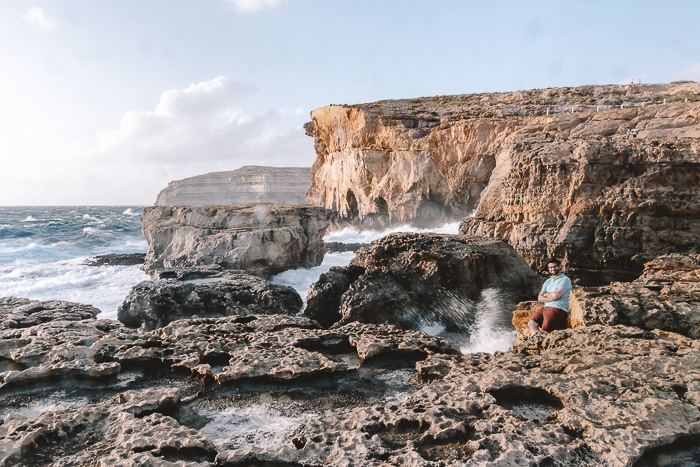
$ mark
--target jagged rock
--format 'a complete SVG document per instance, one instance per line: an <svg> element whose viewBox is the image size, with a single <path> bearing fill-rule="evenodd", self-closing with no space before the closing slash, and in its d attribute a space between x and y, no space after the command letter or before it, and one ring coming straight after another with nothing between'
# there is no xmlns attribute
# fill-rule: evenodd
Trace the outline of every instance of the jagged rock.
<svg viewBox="0 0 700 467"><path fill-rule="evenodd" d="M630 281L640 275L644 263L662 254L698 251L700 243L700 144L697 139L652 140L619 137L598 141L574 139L549 143L532 141L503 144L496 156L496 166L474 216L463 220L460 226L461 234L494 236L505 240L536 270L544 270L549 256L562 258L569 275L580 285L605 285L613 281Z"/></svg>
<svg viewBox="0 0 700 467"><path fill-rule="evenodd" d="M215 445L198 431L182 425L173 417L181 401L180 391L174 388L122 393L113 399L67 411L47 411L33 419L16 414L8 415L0 428L0 465L76 465L125 466L130 465L211 466L217 454Z"/></svg>
<svg viewBox="0 0 700 467"><path fill-rule="evenodd" d="M243 273L237 274L229 272L220 276L187 281L168 279L141 282L131 289L125 300L118 308L118 320L130 327L140 327L146 330L150 330L162 327L178 319L193 317L210 317L231 315L270 314L282 314L293 315L300 311L303 302L298 293L291 287L270 283L259 277Z"/></svg>
<svg viewBox="0 0 700 467"><path fill-rule="evenodd" d="M144 268L149 272L161 269L218 266L225 269L240 269L266 278L285 270L302 266L312 266L320 264L326 251L322 238L330 222L331 211L307 206L283 206L267 204L241 204L228 206L170 207L146 207L142 215L143 232L149 246Z"/></svg>
<svg viewBox="0 0 700 467"><path fill-rule="evenodd" d="M590 212L594 212L597 204L616 204L618 198L628 199L625 189L637 193L639 204L663 211L664 199L656 203L657 194L684 202L697 200L698 157L695 141L700 137L700 120L698 116L700 83L685 82L662 85L592 86L486 94L477 94L384 101L348 106L328 106L313 111L305 131L314 138L316 154L308 197L310 204L338 211L341 217L363 224L406 223L432 225L463 218L479 206L477 216L485 221L538 224L535 215L549 212L540 208L543 200L557 207L553 220L564 226L569 215L567 205L590 202ZM611 157L619 160L619 165L598 166L591 156L589 162L576 160L584 144L599 141L614 141ZM599 177L597 181L610 190L589 200L584 196L592 193L576 188L586 177L579 176L584 170L598 169L596 176L616 167L611 177ZM664 162L663 175L650 177L651 186L644 188L640 167L654 162ZM504 206L497 206L499 191L509 185L493 186L493 177L500 178L506 167L513 172L507 183L513 184L504 194ZM653 156L667 143L672 143L671 157L660 161ZM630 212L611 206L607 221L615 214L625 220ZM678 216L678 208L668 218L680 217L687 223L693 219L691 212ZM637 139L625 139L627 128L639 130ZM481 207L486 187L490 187L488 206ZM526 165L532 160L548 159L547 164ZM504 151L503 144L513 149ZM644 214L638 221L642 227ZM670 237L664 243L674 243Z"/></svg>
<svg viewBox="0 0 700 467"><path fill-rule="evenodd" d="M395 233L374 242L368 248L360 250L348 267L332 268L311 286L303 312L307 316L316 320L324 326L355 321L374 323L391 323L403 328L411 329L430 322L437 322L452 330L462 330L473 322L475 311L472 307L486 288L499 288L512 304L537 292L540 280L506 243L493 239L433 234Z"/></svg>
<svg viewBox="0 0 700 467"><path fill-rule="evenodd" d="M695 341L678 335L620 326L613 327L591 326L515 341L510 352L492 355L478 354L465 356L459 361L438 356L438 366L423 362L428 368L447 367L448 375L418 390L405 401L389 405L380 404L314 418L295 430L293 441L266 449L253 448L224 452L219 457L229 462L311 464L321 461L335 464L428 466L440 464L459 465L597 465L626 466L648 458L661 446L674 446L676 440L691 440L690 447L697 449L700 426L699 394L700 352ZM675 448L665 458L671 461L687 453Z"/></svg>
<svg viewBox="0 0 700 467"><path fill-rule="evenodd" d="M0 297L0 330L11 328L27 328L42 323L58 320L77 321L96 317L101 311L93 306L59 300L43 301L12 297Z"/></svg>
<svg viewBox="0 0 700 467"><path fill-rule="evenodd" d="M219 205L243 203L256 203L263 202L284 205L307 204L306 193L311 183L311 168L245 166L233 171L215 172L170 182L167 187L159 193L155 203L156 206L186 206Z"/></svg>
<svg viewBox="0 0 700 467"><path fill-rule="evenodd" d="M100 255L89 259L84 263L89 266L102 266L106 265L113 266L120 266L143 265L145 258L145 253L133 253L131 254L114 254Z"/></svg>

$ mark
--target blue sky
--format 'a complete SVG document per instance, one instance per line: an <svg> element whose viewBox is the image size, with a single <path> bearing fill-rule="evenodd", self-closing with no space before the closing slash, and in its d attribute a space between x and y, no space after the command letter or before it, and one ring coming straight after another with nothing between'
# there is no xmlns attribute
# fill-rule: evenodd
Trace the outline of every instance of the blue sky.
<svg viewBox="0 0 700 467"><path fill-rule="evenodd" d="M301 129L311 110L326 105L436 95L629 82L632 78L647 83L687 79L700 81L700 3L694 0L658 2L636 1L521 1L267 0L4 0L0 6L0 153L4 167L0 174L0 205L152 204L158 192L171 180L248 165L309 166L314 162L313 142Z"/></svg>

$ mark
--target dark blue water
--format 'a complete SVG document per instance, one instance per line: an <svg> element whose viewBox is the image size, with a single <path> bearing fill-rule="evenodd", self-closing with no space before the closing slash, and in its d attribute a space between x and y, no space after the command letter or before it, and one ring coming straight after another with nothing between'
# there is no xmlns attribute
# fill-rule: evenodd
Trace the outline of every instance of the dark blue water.
<svg viewBox="0 0 700 467"><path fill-rule="evenodd" d="M0 207L0 296L14 296L45 300L58 299L90 304L102 310L102 317L115 318L117 306L121 303L131 287L147 277L137 266L111 266L91 267L84 264L88 258L109 253L131 253L146 252L147 245L141 233L140 215L143 207L112 206L106 207L75 206L71 207Z"/></svg>

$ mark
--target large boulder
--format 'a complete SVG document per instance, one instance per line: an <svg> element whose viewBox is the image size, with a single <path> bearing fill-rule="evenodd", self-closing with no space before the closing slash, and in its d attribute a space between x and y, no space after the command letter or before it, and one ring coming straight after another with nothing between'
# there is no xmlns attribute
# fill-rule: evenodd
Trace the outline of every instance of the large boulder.
<svg viewBox="0 0 700 467"><path fill-rule="evenodd" d="M246 274L229 272L224 274L212 275L206 278L183 281L175 279L163 279L142 282L132 288L125 300L118 308L118 320L130 327L140 327L147 330L163 327L171 322L179 319L197 317L201 318L233 315L244 316L254 314L280 314L293 315L300 311L303 302L298 293L291 287L270 283L259 277Z"/></svg>
<svg viewBox="0 0 700 467"><path fill-rule="evenodd" d="M497 239L434 234L396 233L373 242L369 248L359 250L356 257L349 266L332 268L311 286L304 309L304 314L324 326L355 321L371 323L391 323L404 328L414 329L426 324L437 323L452 331L464 330L473 323L476 312L474 305L486 289L494 288L499 290L505 302L516 303L537 293L540 286L540 280L509 245Z"/></svg>
<svg viewBox="0 0 700 467"><path fill-rule="evenodd" d="M333 215L329 210L307 206L285 206L266 204L239 204L224 206L209 206L147 207L142 214L143 233L149 245L144 268L150 272L166 268L199 267L218 266L224 269L242 270L266 278L285 270L305 266L313 266L321 263L325 252L323 237Z"/></svg>

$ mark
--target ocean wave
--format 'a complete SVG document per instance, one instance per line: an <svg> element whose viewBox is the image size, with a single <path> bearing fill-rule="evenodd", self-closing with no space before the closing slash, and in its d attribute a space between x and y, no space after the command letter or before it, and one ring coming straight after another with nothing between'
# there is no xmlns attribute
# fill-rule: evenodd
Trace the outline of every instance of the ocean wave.
<svg viewBox="0 0 700 467"><path fill-rule="evenodd" d="M87 220L93 222L102 223L106 222L105 221L99 218L92 216L89 214L84 214L82 217L83 220Z"/></svg>
<svg viewBox="0 0 700 467"><path fill-rule="evenodd" d="M30 215L26 217L22 222L37 222L37 218L36 220L33 216Z"/></svg>
<svg viewBox="0 0 700 467"><path fill-rule="evenodd" d="M140 213L135 211L131 208L128 208L122 212L123 215L134 216L140 216Z"/></svg>
<svg viewBox="0 0 700 467"><path fill-rule="evenodd" d="M29 264L22 262L16 262L13 267L0 269L0 296L13 296L41 300L63 300L92 305L101 310L100 318L109 319L116 319L118 306L122 303L130 289L139 282L148 280L148 276L136 266L108 266L97 268L84 265L87 256L49 263Z"/></svg>

